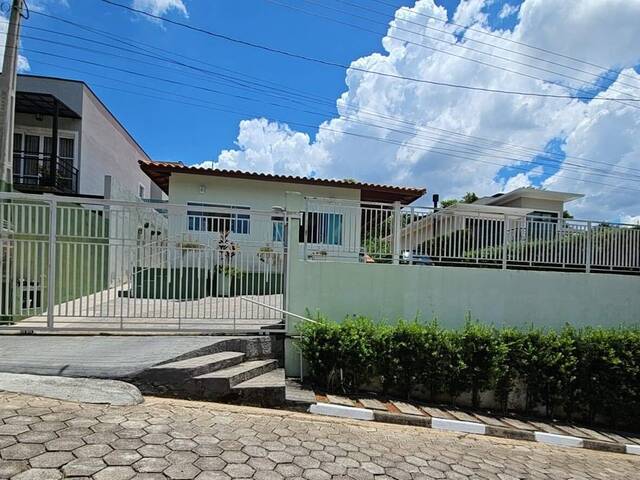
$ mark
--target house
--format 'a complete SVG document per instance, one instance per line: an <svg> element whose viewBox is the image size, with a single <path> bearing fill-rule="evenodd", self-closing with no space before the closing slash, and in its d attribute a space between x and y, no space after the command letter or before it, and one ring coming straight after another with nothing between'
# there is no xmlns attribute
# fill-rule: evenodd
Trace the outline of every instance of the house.
<svg viewBox="0 0 640 480"><path fill-rule="evenodd" d="M583 194L572 193L538 189L529 187L523 187L511 191L507 193L500 193L490 196L480 198L472 204L475 207L482 205L504 208L503 212L507 214L511 214L515 212L514 208L527 209L529 215L537 217L562 218L566 203L585 197ZM481 211L485 207L479 207Z"/></svg>
<svg viewBox="0 0 640 480"><path fill-rule="evenodd" d="M510 242L541 240L552 240L558 231L559 219L563 218L566 203L584 197L580 194L523 187L506 193L501 193L481 198L472 203L457 203L441 209L423 209L416 211L410 207L405 213L404 226L400 233L400 251L408 258L416 257L431 262L432 257L446 258L459 257L461 252L468 252L496 247L504 244L503 239ZM572 229L572 225L564 225L563 229ZM385 238L393 244L393 238L389 236Z"/></svg>
<svg viewBox="0 0 640 480"><path fill-rule="evenodd" d="M12 176L15 190L31 193L50 193L68 195L99 196L105 195L122 200L134 200L140 198L162 199L162 192L137 166L138 160L149 160L148 155L87 84L82 81L31 75L18 75L16 97ZM105 176L108 180L105 193Z"/></svg>
<svg viewBox="0 0 640 480"><path fill-rule="evenodd" d="M282 213L277 213L285 204L285 194L289 191L299 192L307 199L298 237L313 249L323 252L334 248L343 251L349 242L348 251L357 258L360 252L360 235L352 235L350 230L360 228L360 202L381 205L391 205L395 202L409 204L424 195L425 189L374 184L347 180L326 179L257 173L193 167L171 162L154 162L140 160L141 169L169 196L169 204L186 205L186 216L170 225L171 231L191 240L196 240L210 246L219 241L219 234L225 232L232 241L268 248L283 241L284 227ZM322 199L322 209L314 208L314 199Z"/></svg>

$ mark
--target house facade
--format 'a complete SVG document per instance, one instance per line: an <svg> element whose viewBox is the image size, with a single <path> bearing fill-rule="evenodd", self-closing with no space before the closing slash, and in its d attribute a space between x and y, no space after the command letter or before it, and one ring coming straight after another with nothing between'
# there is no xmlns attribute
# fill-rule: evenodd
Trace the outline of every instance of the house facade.
<svg viewBox="0 0 640 480"><path fill-rule="evenodd" d="M110 196L123 200L133 200L137 198L162 199L162 192L137 166L138 160L149 160L148 155L87 84L81 81L29 75L18 75L13 150L12 180L15 190L31 193L50 193L68 195L99 196ZM107 184L105 193L105 177Z"/></svg>
<svg viewBox="0 0 640 480"><path fill-rule="evenodd" d="M250 251L272 248L282 243L284 239L284 211L287 192L297 192L306 199L301 214L299 238L308 248L308 254L322 255L331 250L345 251L345 245L349 247L346 255L358 260L361 250L359 229L361 224L359 205L362 201L390 206L394 203L410 203L424 195L425 189L399 187L342 180L336 180L253 173L186 166L179 163L140 161L141 168L169 196L169 205L185 205L185 215L170 218L170 235L189 241L195 241L214 248L223 232L229 241L241 243Z"/></svg>

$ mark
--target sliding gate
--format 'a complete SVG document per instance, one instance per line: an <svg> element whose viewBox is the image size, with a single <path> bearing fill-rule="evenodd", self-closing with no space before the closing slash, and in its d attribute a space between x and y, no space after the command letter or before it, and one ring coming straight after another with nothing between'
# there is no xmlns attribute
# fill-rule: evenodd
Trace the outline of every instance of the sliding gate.
<svg viewBox="0 0 640 480"><path fill-rule="evenodd" d="M119 330L158 331L256 332L278 327L282 320L281 311L286 288L286 257L285 235L288 216L283 212L257 211L237 207L112 201L100 199L0 193L0 328L29 329L59 329L101 331Z"/></svg>

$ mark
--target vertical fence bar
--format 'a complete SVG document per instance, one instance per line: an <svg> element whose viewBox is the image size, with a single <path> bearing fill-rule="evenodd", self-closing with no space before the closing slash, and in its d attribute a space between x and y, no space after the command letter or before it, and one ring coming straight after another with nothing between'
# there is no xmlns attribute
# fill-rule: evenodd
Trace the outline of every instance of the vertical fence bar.
<svg viewBox="0 0 640 480"><path fill-rule="evenodd" d="M585 269L588 274L591 270L591 266L592 258L591 260L592 252L592 222L588 220L587 225L586 247L585 250Z"/></svg>
<svg viewBox="0 0 640 480"><path fill-rule="evenodd" d="M55 293L54 286L56 282L56 250L57 216L57 201L52 199L50 202L49 229L49 251L47 269L47 291L48 295L47 304L47 328L51 330L54 326L54 315Z"/></svg>

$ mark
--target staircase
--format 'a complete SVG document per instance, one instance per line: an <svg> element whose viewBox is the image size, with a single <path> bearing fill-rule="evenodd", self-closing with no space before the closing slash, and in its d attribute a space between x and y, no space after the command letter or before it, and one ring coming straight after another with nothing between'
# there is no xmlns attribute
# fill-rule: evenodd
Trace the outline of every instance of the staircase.
<svg viewBox="0 0 640 480"><path fill-rule="evenodd" d="M282 336L278 335L269 336L231 338L216 344L213 352L207 351L195 351L181 357L147 369L131 381L137 385L144 394L167 396L197 400L217 401L271 407L285 404L285 375L282 367Z"/></svg>

